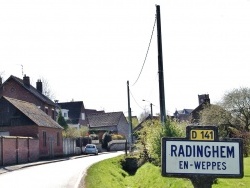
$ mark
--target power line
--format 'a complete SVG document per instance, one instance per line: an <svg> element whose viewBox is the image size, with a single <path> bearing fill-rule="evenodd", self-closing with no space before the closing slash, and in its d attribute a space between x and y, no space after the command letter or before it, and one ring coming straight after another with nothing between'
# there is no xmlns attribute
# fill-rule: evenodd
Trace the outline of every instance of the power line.
<svg viewBox="0 0 250 188"><path fill-rule="evenodd" d="M132 93L130 89L129 91L133 99L137 105L139 107L143 110L144 110L138 103Z"/></svg>
<svg viewBox="0 0 250 188"><path fill-rule="evenodd" d="M147 57L151 43L154 30L156 23L156 16L154 22L154 23L152 31L150 40L146 54L144 61L144 62L141 69L139 74L136 80L132 86L134 86L137 82L138 81L144 67Z"/></svg>

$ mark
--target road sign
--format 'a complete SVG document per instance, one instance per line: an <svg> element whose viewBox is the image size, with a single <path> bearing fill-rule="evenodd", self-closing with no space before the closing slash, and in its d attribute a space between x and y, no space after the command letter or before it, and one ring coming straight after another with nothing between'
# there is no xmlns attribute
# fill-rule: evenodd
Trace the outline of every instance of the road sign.
<svg viewBox="0 0 250 188"><path fill-rule="evenodd" d="M190 140L178 138L162 138L162 175L165 176L188 177L195 175L207 175L211 177L230 177L239 178L243 177L243 164L242 139L234 139L219 141L202 141ZM200 131L196 131L196 133L201 133Z"/></svg>
<svg viewBox="0 0 250 188"><path fill-rule="evenodd" d="M218 140L218 131L217 127L213 126L188 126L186 127L187 139L192 140L209 141L213 141Z"/></svg>

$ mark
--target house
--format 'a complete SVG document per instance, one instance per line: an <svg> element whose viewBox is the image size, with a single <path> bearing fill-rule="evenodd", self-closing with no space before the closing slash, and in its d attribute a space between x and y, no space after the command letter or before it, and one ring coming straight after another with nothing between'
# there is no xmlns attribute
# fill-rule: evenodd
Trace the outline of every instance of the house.
<svg viewBox="0 0 250 188"><path fill-rule="evenodd" d="M43 111L34 104L16 99L4 96L0 98L0 132L7 132L11 136L18 136L38 138L39 140L39 158L50 158L63 155L63 151L62 132L63 128L55 121Z"/></svg>
<svg viewBox="0 0 250 188"><path fill-rule="evenodd" d="M191 123L199 123L200 117L200 113L205 107L205 106L210 104L210 101L209 94L201 94L203 95L198 95L199 105L191 112L190 117Z"/></svg>
<svg viewBox="0 0 250 188"><path fill-rule="evenodd" d="M100 139L104 133L108 131L119 134L124 135L128 140L129 136L129 129L130 131L129 125L123 112L112 112L108 113L104 113L90 114L88 116L89 128L89 132L98 132L99 136Z"/></svg>
<svg viewBox="0 0 250 188"><path fill-rule="evenodd" d="M0 82L0 97L2 96L6 96L8 97L17 99L22 101L26 101L34 104L42 110L53 119L56 120L56 104L50 99L43 94L43 85L40 79L36 83L36 88L33 87L30 83L30 79L28 76L24 75L23 79L18 78L12 75L4 82L5 83Z"/></svg>
<svg viewBox="0 0 250 188"><path fill-rule="evenodd" d="M189 121L190 119L190 115L193 110L194 109L185 109L181 110L176 111L178 110L176 110L174 114L173 113L174 118L178 120L179 121Z"/></svg>
<svg viewBox="0 0 250 188"><path fill-rule="evenodd" d="M176 109L175 113L174 113L172 118L173 118L179 121L186 121L192 123L199 123L200 116L199 115L200 113L204 108L206 104L210 104L210 101L209 94L201 94L203 95L198 95L198 99L199 105L194 109L185 109L177 111Z"/></svg>
<svg viewBox="0 0 250 188"><path fill-rule="evenodd" d="M66 121L69 127L73 128L77 128L78 129L82 127L80 126L87 126L88 124L88 122L86 116L85 109L84 105L82 101L73 102L75 101L71 102L68 102L58 103L58 107L59 106L62 113L62 115Z"/></svg>

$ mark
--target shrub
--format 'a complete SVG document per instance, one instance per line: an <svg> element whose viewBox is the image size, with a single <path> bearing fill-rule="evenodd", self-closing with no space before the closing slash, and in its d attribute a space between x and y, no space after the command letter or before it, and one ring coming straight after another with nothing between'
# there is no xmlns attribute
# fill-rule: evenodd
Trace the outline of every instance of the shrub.
<svg viewBox="0 0 250 188"><path fill-rule="evenodd" d="M111 137L112 135L112 140L124 140L127 138L123 135L119 134L112 134Z"/></svg>
<svg viewBox="0 0 250 188"><path fill-rule="evenodd" d="M184 133L183 128L182 130L177 122L169 121L167 121L164 125L158 120L148 120L143 124L143 128L140 130L138 134L139 138L137 143L136 146L138 149L142 158L146 161L151 162L155 164L156 165L160 165L161 161L161 141L162 137L184 137Z"/></svg>
<svg viewBox="0 0 250 188"><path fill-rule="evenodd" d="M107 149L108 149L108 142L112 141L112 138L109 132L105 132L103 135L102 140L102 148Z"/></svg>

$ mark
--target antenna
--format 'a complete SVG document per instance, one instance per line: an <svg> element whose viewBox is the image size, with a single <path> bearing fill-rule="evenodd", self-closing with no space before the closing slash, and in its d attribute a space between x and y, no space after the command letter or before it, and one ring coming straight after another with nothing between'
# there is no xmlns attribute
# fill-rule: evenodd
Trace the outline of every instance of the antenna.
<svg viewBox="0 0 250 188"><path fill-rule="evenodd" d="M22 75L23 77L23 65L21 63Z"/></svg>

